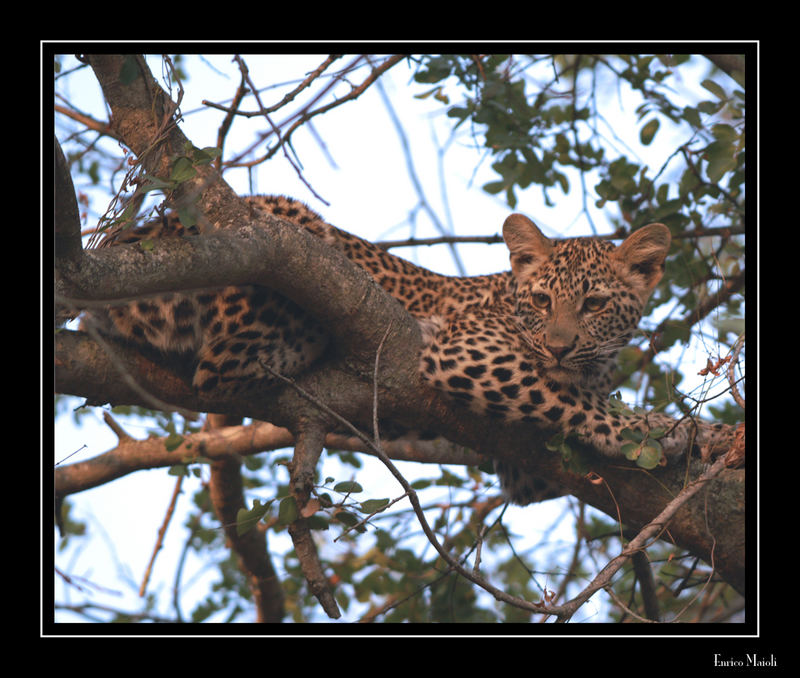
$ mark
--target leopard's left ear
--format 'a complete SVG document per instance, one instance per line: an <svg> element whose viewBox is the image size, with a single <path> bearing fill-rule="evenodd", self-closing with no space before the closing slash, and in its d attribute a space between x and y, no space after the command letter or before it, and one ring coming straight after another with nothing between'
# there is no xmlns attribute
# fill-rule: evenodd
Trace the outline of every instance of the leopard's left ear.
<svg viewBox="0 0 800 678"><path fill-rule="evenodd" d="M630 283L643 301L646 300L663 275L665 258L668 252L671 240L671 235L669 229L661 223L653 223L636 230L618 246L613 255L619 265L618 273Z"/></svg>
<svg viewBox="0 0 800 678"><path fill-rule="evenodd" d="M513 273L518 279L525 279L549 257L553 250L553 244L539 229L532 220L521 214L513 213L505 221L503 227L503 236L510 253L510 260Z"/></svg>

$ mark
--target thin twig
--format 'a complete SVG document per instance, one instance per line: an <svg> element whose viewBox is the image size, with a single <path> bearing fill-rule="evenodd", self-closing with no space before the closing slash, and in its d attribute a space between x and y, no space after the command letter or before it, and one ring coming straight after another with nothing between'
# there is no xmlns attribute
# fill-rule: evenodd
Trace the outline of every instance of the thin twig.
<svg viewBox="0 0 800 678"><path fill-rule="evenodd" d="M180 475L176 481L170 501L162 524L157 533L157 539L142 581L139 591L139 597L144 598L154 563L158 553L162 547L165 534L174 512L178 497L180 494L184 476Z"/></svg>
<svg viewBox="0 0 800 678"><path fill-rule="evenodd" d="M295 99L298 94L309 86L318 77L326 70L331 63L343 55L329 55L318 68L313 71L294 89L285 95L282 100L272 106L266 107L257 111L239 111L238 107L235 103L230 106L219 104L206 100L201 102L204 106L242 117L248 118L262 116L264 112L269 113L275 112Z"/></svg>
<svg viewBox="0 0 800 678"><path fill-rule="evenodd" d="M380 447L378 446L350 422L317 398L303 389L293 380L273 370L265 363L265 368L275 377L291 386L303 397L350 430L369 447L401 485L407 494L410 502L425 535L450 568L493 595L498 600L533 612L553 614L548 608L511 595L495 587L480 576L463 567L440 543L425 516L416 492Z"/></svg>
<svg viewBox="0 0 800 678"><path fill-rule="evenodd" d="M392 121L406 160L407 174L416 192L419 205L428 216L439 233L446 236L453 232L452 223L449 227L442 223L426 197L422 182L417 173L414 163L409 141L401 122L382 84L379 80L376 84L377 90ZM460 276L466 275L464 266L457 250L452 243L448 243L454 263Z"/></svg>
<svg viewBox="0 0 800 678"><path fill-rule="evenodd" d="M735 341L730 362L727 371L727 376L731 389L731 393L736 403L743 409L745 409L745 400L739 391L735 374L735 368L738 363L740 353L744 345L745 339L744 331Z"/></svg>
<svg viewBox="0 0 800 678"><path fill-rule="evenodd" d="M442 236L426 238L410 238L399 240L384 240L373 243L384 249L399 247L431 246L442 244L478 243L493 244L503 243L504 239L500 234L480 236ZM673 240L706 237L725 237L744 233L743 229L727 227L698 229L672 235ZM621 240L625 234L615 233L599 235L595 239L602 240Z"/></svg>
<svg viewBox="0 0 800 678"><path fill-rule="evenodd" d="M216 158L214 162L218 172L222 173L222 161L225 139L231 127L238 108L248 91L246 85L244 74L242 73L240 83L235 93L230 107L227 111L225 116L219 128L217 138L217 147L220 151L220 155Z"/></svg>
<svg viewBox="0 0 800 678"><path fill-rule="evenodd" d="M284 134L282 143L287 144L292 134L296 129L315 116L322 114L349 101L356 99L382 75L393 66L405 58L405 55L396 55L388 58L378 66L374 68L361 84L355 87L347 94L330 103L302 115L292 124L288 131ZM280 144L267 153L263 159L265 160L275 154L280 146Z"/></svg>
<svg viewBox="0 0 800 678"><path fill-rule="evenodd" d="M240 56L236 55L234 59L239 65L243 78L248 84L263 116L270 125L278 140L278 144L276 148L282 148L285 156L287 160L294 169L298 177L307 187L311 191L313 195L325 204L329 206L329 203L317 194L305 178L296 163L291 157L287 150L288 134L286 138L282 138L279 129L270 118L269 114L261 101L258 91L250 78L248 67Z"/></svg>
<svg viewBox="0 0 800 678"><path fill-rule="evenodd" d="M581 605L600 589L607 586L613 576L634 553L644 548L647 542L658 535L671 520L677 511L709 481L716 477L725 467L725 457L719 457L709 469L698 478L690 483L673 499L666 506L656 518L638 532L636 537L632 539L619 555L612 559L583 591L567 603L561 606L558 613L560 622L566 622Z"/></svg>

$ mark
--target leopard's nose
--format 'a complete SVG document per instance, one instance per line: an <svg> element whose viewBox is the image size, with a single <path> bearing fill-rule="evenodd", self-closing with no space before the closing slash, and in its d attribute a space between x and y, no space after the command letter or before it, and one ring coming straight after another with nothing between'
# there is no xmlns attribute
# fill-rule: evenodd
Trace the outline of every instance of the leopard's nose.
<svg viewBox="0 0 800 678"><path fill-rule="evenodd" d="M575 340L569 341L558 340L556 337L551 340L546 340L545 346L550 353L556 360L560 361L575 347Z"/></svg>
<svg viewBox="0 0 800 678"><path fill-rule="evenodd" d="M556 359L560 360L570 351L571 347L564 345L555 346L551 345L547 345L548 350Z"/></svg>

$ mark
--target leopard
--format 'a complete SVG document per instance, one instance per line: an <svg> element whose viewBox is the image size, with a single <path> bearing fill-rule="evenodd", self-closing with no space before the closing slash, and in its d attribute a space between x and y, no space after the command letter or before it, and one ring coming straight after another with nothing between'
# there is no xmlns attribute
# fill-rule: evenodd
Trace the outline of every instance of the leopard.
<svg viewBox="0 0 800 678"><path fill-rule="evenodd" d="M371 242L331 225L304 203L287 196L245 196L254 216L270 214L314 235L364 270L418 322L423 340L418 369L423 381L461 408L487 417L493 426L529 424L546 437L572 437L599 454L612 459L625 459L621 449L632 433L641 440L657 439L664 464L690 453L712 454L728 449L735 434L733 426L651 412L643 414L613 406L609 399L620 353L635 335L650 295L662 277L672 237L668 228L656 222L634 230L618 245L598 237L548 239L531 219L517 212L509 215L503 225L503 239L509 252L510 270L475 276L449 276L421 267ZM276 291L254 284L158 295L87 312L98 331L170 355L189 356L193 387L204 394L270 387L278 374L290 377L310 368L326 351L331 342L325 329L310 313ZM495 469L507 500L523 506L564 494L564 490L518 464L495 460ZM159 218L106 234L97 247L114 247L173 237L190 237L200 234L196 225L185 227L173 212Z"/></svg>

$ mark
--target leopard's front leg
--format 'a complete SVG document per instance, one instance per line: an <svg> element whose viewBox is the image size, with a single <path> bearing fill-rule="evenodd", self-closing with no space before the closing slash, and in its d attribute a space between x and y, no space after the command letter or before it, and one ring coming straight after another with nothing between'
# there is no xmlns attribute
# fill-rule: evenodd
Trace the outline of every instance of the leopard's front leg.
<svg viewBox="0 0 800 678"><path fill-rule="evenodd" d="M677 459L693 451L708 459L730 450L736 433L735 427L723 424L711 424L688 417L678 420L661 413L639 414L612 406L606 393L594 390L590 386L553 380L538 364L535 357L521 342L513 326L503 317L466 317L451 322L435 317L419 321L425 342L420 365L423 377L435 388L480 414L507 421L534 423L550 436L560 434L566 438L572 437L606 457L633 460L646 467Z"/></svg>

